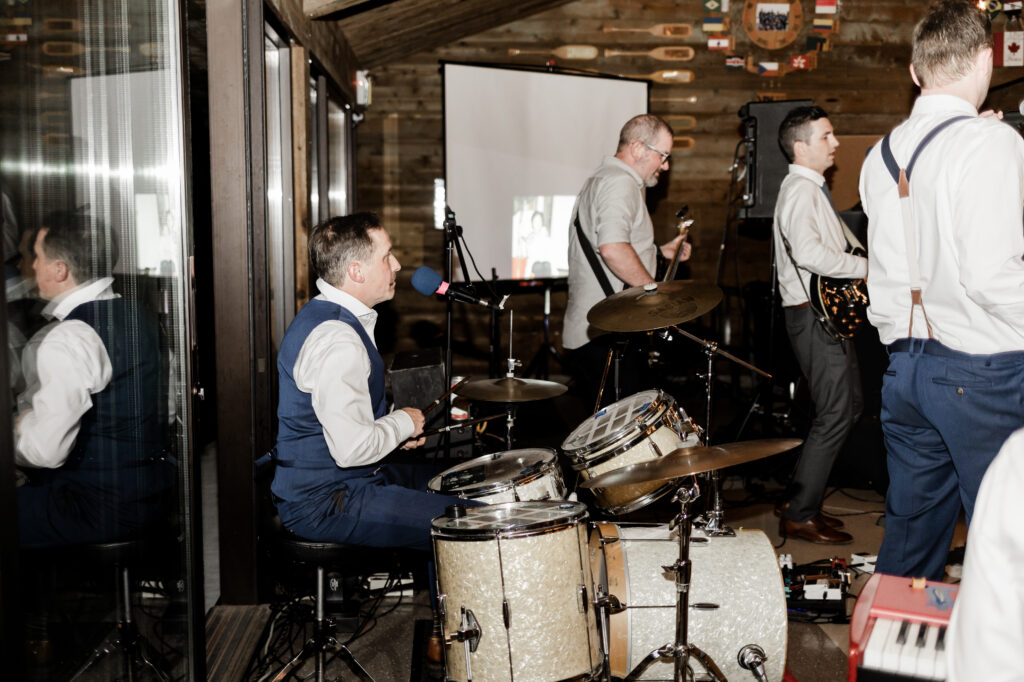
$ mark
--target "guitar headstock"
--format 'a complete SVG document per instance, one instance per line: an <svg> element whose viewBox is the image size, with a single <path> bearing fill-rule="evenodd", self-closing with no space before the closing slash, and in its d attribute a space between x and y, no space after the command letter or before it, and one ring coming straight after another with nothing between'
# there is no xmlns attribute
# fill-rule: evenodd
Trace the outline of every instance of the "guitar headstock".
<svg viewBox="0 0 1024 682"><path fill-rule="evenodd" d="M688 219L687 217L689 210L688 205L684 205L676 214L678 220L677 225L677 229L684 240L687 238L690 226L694 223L694 219Z"/></svg>

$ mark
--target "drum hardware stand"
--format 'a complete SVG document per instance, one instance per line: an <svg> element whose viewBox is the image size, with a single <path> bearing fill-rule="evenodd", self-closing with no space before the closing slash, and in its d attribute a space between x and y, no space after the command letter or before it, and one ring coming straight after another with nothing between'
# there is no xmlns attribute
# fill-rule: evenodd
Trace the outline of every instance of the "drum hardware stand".
<svg viewBox="0 0 1024 682"><path fill-rule="evenodd" d="M449 646L454 642L463 642L467 678L469 682L473 679L470 654L477 650L482 634L477 620L471 610L461 607L461 614L460 629L445 638L445 645Z"/></svg>
<svg viewBox="0 0 1024 682"><path fill-rule="evenodd" d="M682 329L676 325L671 325L672 329L702 346L707 358L707 369L703 376L706 384L706 415L704 435L704 446L710 446L711 434L712 401L714 381L714 361L717 353L739 365L771 379L771 375L731 354L721 349L716 342L702 339ZM735 532L723 522L725 516L720 494L720 472L716 469L710 473L711 489L711 509L706 511L706 517L701 524L707 536L734 536Z"/></svg>
<svg viewBox="0 0 1024 682"><path fill-rule="evenodd" d="M613 346L609 350L598 391L594 411L595 415L600 409L604 390L606 386L609 370L612 369L612 383L614 394L614 403L621 399L620 376L620 372L621 356L627 341L618 340L613 342Z"/></svg>
<svg viewBox="0 0 1024 682"><path fill-rule="evenodd" d="M563 360L556 347L551 341L550 334L550 323L552 283L548 280L544 280L543 331L543 342L524 372L524 376L533 376L539 379L549 380L548 361L548 355L552 356L560 365L564 365Z"/></svg>
<svg viewBox="0 0 1024 682"><path fill-rule="evenodd" d="M674 564L662 567L665 571L674 573L677 598L675 640L650 652L625 678L625 682L635 682L653 661L660 658L674 658L674 681L685 682L693 676L689 663L691 655L701 664L712 679L718 682L726 682L726 678L712 658L695 645L687 643L688 633L689 590L692 565L689 557L690 537L692 522L689 512L689 505L701 496L695 479L691 488L681 485L673 497L673 502L680 502L680 512L669 524L670 530L678 528L679 536L679 557Z"/></svg>

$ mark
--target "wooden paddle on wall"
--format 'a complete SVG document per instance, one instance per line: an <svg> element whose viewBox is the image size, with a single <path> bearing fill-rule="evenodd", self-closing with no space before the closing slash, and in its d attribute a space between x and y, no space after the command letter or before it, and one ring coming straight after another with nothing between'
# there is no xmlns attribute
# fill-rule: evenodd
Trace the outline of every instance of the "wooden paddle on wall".
<svg viewBox="0 0 1024 682"><path fill-rule="evenodd" d="M551 54L563 59L584 60L595 59L598 55L598 48L591 45L565 45L554 48L545 50L533 50L514 48L508 50L508 55L535 54L540 54L544 55Z"/></svg>
<svg viewBox="0 0 1024 682"><path fill-rule="evenodd" d="M660 23L647 28L614 27L606 26L602 29L607 33L620 32L633 32L648 33L655 36L664 37L689 37L692 33L692 25L687 23Z"/></svg>
<svg viewBox="0 0 1024 682"><path fill-rule="evenodd" d="M605 49L604 54L605 57L621 56L646 56L655 59L665 61L688 61L693 59L695 52L693 48L688 46L682 46L680 47L660 47L645 51L633 51L610 49Z"/></svg>
<svg viewBox="0 0 1024 682"><path fill-rule="evenodd" d="M694 72L689 70L674 69L672 70L663 70L648 74L632 76L631 77L644 79L650 79L660 83L665 83L680 84L693 82L694 76Z"/></svg>

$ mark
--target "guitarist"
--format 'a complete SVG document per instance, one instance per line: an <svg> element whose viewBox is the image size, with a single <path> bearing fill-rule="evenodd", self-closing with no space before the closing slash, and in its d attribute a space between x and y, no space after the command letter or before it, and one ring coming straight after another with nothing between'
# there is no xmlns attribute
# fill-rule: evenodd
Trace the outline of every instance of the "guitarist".
<svg viewBox="0 0 1024 682"><path fill-rule="evenodd" d="M791 163L779 191L774 217L774 243L778 277L787 330L795 356L807 380L815 414L787 490L786 500L778 507L781 535L823 544L845 544L852 541L852 536L838 529L843 526L841 520L822 514L820 508L830 471L863 407L859 367L853 344L834 337L808 304L811 273L834 278L864 278L867 273L867 258L846 253L849 246L860 246L833 207L823 173L833 165L837 141L826 112L816 105L793 108L779 127L779 145Z"/></svg>

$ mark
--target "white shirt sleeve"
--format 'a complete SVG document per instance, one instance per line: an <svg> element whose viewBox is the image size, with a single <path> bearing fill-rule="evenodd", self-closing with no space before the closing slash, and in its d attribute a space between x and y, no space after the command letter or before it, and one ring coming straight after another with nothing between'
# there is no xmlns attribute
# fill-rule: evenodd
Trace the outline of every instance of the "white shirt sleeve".
<svg viewBox="0 0 1024 682"><path fill-rule="evenodd" d="M867 258L845 253L845 237L840 224L823 191L813 186L813 182L801 178L795 181L787 201L781 203L777 220L790 244L793 258L800 267L823 276L839 278L864 278L867 273ZM788 257L783 254L777 257Z"/></svg>
<svg viewBox="0 0 1024 682"><path fill-rule="evenodd" d="M50 329L39 345L36 367L39 385L31 400L31 408L18 415L15 425L16 445L16 461L18 465L42 468L57 468L64 464L74 445L79 429L81 417L92 407L91 395L101 391L110 383L112 372L110 360L100 337L87 323L77 320L67 320Z"/></svg>
<svg viewBox="0 0 1024 682"><path fill-rule="evenodd" d="M1022 679L1020 653L1024 647L1024 576L1020 568L1024 560L1024 541L1020 528L1020 519L1024 511L1024 501L1020 493L1024 483L1024 430L1019 430L1009 438L987 471L980 487L968 537L962 580L950 622L946 651L950 682L1008 682Z"/></svg>
<svg viewBox="0 0 1024 682"><path fill-rule="evenodd" d="M383 458L414 433L415 428L411 417L401 409L374 420L368 384L370 369L369 357L358 334L347 323L331 320L320 324L308 335L298 355L292 372L298 389L311 394L313 409L323 429L326 441L332 456L340 467L350 467L371 464Z"/></svg>

